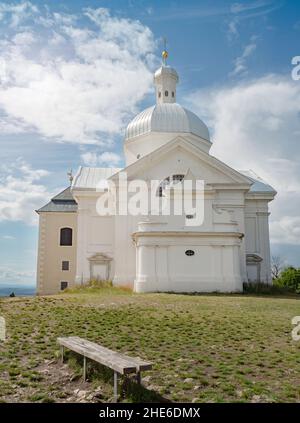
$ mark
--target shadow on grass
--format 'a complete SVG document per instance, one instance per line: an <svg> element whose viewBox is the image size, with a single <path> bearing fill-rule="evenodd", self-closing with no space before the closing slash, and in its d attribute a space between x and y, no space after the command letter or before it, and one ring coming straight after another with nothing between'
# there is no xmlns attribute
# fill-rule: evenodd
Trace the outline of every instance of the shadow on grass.
<svg viewBox="0 0 300 423"><path fill-rule="evenodd" d="M300 300L300 296L299 294L287 291L274 290L258 291L260 290L254 291L247 291L246 290L239 292L221 292L217 291L209 292L179 292L169 291L164 293L176 296L176 295L189 296L197 296L202 297L200 296L221 297L254 297L280 299L296 299Z"/></svg>
<svg viewBox="0 0 300 423"><path fill-rule="evenodd" d="M132 378L124 377L122 385L121 398L128 401L136 403L170 403L172 401L162 396L156 391L147 389L145 386L137 384Z"/></svg>
<svg viewBox="0 0 300 423"><path fill-rule="evenodd" d="M172 401L162 396L156 391L147 389L144 385L140 385L136 382L134 373L126 376L119 375L119 389L118 389L120 397L119 401L138 403L171 403ZM112 397L112 389L114 381L114 372L109 368L93 361L87 359L87 380L91 382L103 382L107 385L106 393L108 397ZM83 369L83 358L81 355L71 351L67 351L65 354L66 361L75 373L75 379L82 377Z"/></svg>

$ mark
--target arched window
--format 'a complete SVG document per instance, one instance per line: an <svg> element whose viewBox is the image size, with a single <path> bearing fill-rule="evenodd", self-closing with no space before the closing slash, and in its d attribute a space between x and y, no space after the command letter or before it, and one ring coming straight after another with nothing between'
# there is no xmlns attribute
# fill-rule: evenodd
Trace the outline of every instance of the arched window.
<svg viewBox="0 0 300 423"><path fill-rule="evenodd" d="M158 92L158 97L161 98L161 92Z"/></svg>
<svg viewBox="0 0 300 423"><path fill-rule="evenodd" d="M172 97L174 98L175 97L174 90L172 93Z"/></svg>
<svg viewBox="0 0 300 423"><path fill-rule="evenodd" d="M165 97L168 97L168 91L165 91Z"/></svg>
<svg viewBox="0 0 300 423"><path fill-rule="evenodd" d="M70 228L61 228L60 233L60 245L63 246L72 246L72 229Z"/></svg>
<svg viewBox="0 0 300 423"><path fill-rule="evenodd" d="M176 184L182 181L183 180L185 175L181 174L175 174L173 175L168 177L163 180L160 184L158 188L157 194L160 198L161 197L163 196L163 192L167 186L168 186L171 184Z"/></svg>

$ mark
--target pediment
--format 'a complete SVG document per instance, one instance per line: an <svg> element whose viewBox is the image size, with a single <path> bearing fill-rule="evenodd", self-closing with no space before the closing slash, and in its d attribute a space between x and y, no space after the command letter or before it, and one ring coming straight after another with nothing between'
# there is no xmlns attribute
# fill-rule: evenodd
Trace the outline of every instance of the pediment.
<svg viewBox="0 0 300 423"><path fill-rule="evenodd" d="M219 160L198 148L188 140L182 137L177 137L129 166L122 171L127 172L128 179L154 179L152 178L162 179L167 176L172 172L174 174L184 172L185 175L189 175L193 179L203 179L208 184L216 185L225 184L243 185L247 188L251 187L252 181L248 178ZM112 176L112 179L118 179L118 173Z"/></svg>
<svg viewBox="0 0 300 423"><path fill-rule="evenodd" d="M91 262L98 262L96 263L103 262L107 262L112 260L112 258L107 255L103 253L97 253L93 255L87 259Z"/></svg>

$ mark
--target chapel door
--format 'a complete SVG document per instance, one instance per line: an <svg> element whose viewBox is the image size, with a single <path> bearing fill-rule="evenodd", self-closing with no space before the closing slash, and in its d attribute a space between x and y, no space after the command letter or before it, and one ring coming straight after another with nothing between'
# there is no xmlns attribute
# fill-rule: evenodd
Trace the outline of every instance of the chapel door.
<svg viewBox="0 0 300 423"><path fill-rule="evenodd" d="M107 280L108 276L107 268L107 264L98 264L94 263L92 267L92 279L103 280Z"/></svg>

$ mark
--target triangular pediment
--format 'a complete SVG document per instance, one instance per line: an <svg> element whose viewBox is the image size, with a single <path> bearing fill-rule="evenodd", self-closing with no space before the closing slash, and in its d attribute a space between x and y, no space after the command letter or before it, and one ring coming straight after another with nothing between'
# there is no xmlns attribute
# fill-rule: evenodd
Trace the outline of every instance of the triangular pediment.
<svg viewBox="0 0 300 423"><path fill-rule="evenodd" d="M96 253L87 259L91 262L108 262L112 260L112 258L107 255L103 253Z"/></svg>
<svg viewBox="0 0 300 423"><path fill-rule="evenodd" d="M122 170L123 172L127 172L127 176L129 180L137 178L153 179L154 175L158 179L162 179L171 174L182 173L191 175L191 179L203 179L208 184L217 185L221 184L250 186L252 182L249 178L235 170L216 158L204 152L188 140L182 137L178 137L145 156ZM112 176L112 179L118 179L118 173Z"/></svg>

